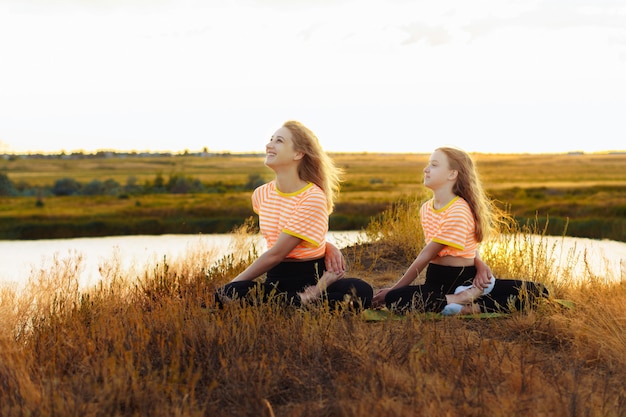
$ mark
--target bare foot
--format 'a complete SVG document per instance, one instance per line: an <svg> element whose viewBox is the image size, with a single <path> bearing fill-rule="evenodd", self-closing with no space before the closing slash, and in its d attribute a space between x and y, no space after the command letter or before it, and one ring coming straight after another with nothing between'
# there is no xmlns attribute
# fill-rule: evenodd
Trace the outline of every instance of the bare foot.
<svg viewBox="0 0 626 417"><path fill-rule="evenodd" d="M323 292L326 291L327 287L343 277L343 272L338 273L329 271L325 271L323 275L319 279L316 285L308 287L302 292L298 293L301 299L302 304L307 304L316 299L320 297Z"/></svg>
<svg viewBox="0 0 626 417"><path fill-rule="evenodd" d="M464 305L474 303L472 302L483 294L483 290L477 287L473 286L457 294L447 294L446 297L448 304L453 303Z"/></svg>
<svg viewBox="0 0 626 417"><path fill-rule="evenodd" d="M467 314L477 314L481 312L480 307L478 304L467 304L469 305L464 305L462 309L461 310L460 314L466 315Z"/></svg>
<svg viewBox="0 0 626 417"><path fill-rule="evenodd" d="M322 291L325 291L327 287L337 281L343 277L343 272L340 273L328 271L325 271L318 281L317 285L315 286L319 287Z"/></svg>

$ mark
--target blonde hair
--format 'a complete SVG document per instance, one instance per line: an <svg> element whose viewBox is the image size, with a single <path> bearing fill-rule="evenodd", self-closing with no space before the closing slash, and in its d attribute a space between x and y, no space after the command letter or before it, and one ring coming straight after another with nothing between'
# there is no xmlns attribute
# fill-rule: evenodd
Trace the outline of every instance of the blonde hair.
<svg viewBox="0 0 626 417"><path fill-rule="evenodd" d="M453 192L467 201L473 213L476 223L475 237L479 243L494 232L496 225L505 224L504 217L504 213L495 206L492 200L488 198L480 180L475 164L471 156L466 152L462 150L450 147L441 147L436 150L443 152L447 156L449 168L458 172L457 178L453 188Z"/></svg>
<svg viewBox="0 0 626 417"><path fill-rule="evenodd" d="M321 188L326 195L329 215L333 211L335 200L339 193L341 178L343 171L339 168L335 166L334 162L326 153L322 148L316 135L308 128L298 121L290 120L282 125L292 133L294 150L304 153L304 155L298 169L298 174L302 180L312 182Z"/></svg>

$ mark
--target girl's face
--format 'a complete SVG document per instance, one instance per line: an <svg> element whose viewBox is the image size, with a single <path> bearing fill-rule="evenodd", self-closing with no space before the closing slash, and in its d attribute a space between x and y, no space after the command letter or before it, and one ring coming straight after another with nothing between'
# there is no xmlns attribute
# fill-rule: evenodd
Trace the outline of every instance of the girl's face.
<svg viewBox="0 0 626 417"><path fill-rule="evenodd" d="M449 163L447 155L438 149L431 154L428 164L424 169L424 185L429 188L434 190L443 186L456 178L456 171L449 168Z"/></svg>
<svg viewBox="0 0 626 417"><path fill-rule="evenodd" d="M281 127L273 134L266 146L266 155L265 164L269 167L273 167L287 164L296 163L301 157L297 156L302 154L294 150L293 139L291 131L285 127Z"/></svg>

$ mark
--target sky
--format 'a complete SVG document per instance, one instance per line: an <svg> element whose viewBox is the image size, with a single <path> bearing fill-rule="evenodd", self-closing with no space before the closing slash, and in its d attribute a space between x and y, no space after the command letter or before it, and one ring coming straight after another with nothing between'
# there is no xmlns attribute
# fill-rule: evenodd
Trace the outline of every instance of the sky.
<svg viewBox="0 0 626 417"><path fill-rule="evenodd" d="M333 152L430 152L438 146L453 145L471 152L504 153L602 152L626 149L626 0L239 0L0 0L0 153L128 151L163 151L262 152L270 136L286 120L297 119L315 131L324 149Z"/></svg>

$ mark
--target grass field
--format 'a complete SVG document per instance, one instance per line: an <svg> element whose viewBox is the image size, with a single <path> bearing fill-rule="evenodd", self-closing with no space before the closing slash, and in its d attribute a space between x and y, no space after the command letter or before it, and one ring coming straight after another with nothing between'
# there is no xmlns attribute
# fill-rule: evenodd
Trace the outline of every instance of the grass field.
<svg viewBox="0 0 626 417"><path fill-rule="evenodd" d="M531 309L496 318L447 317L418 314L375 320L363 313L330 311L324 306L299 309L269 305L213 309L213 292L247 266L258 254L247 250L248 228L239 228L241 247L212 266L206 264L206 248L190 248L187 254L174 262L148 266L140 276L129 276L114 259L101 266L102 284L86 291L78 288L79 259L60 260L48 270L35 272L22 293L4 287L0 291L0 416L277 416L443 416L498 417L521 416L626 416L626 326L624 277L597 276L588 271L575 277L550 270L552 262L542 243L525 237L538 230L521 230L515 245L499 245L499 236L484 244L483 257L497 276L533 280L546 284L552 297ZM413 198L385 212L365 229L375 242L344 249L350 276L360 276L378 289L397 279L424 244L414 212L420 201Z"/></svg>
<svg viewBox="0 0 626 417"><path fill-rule="evenodd" d="M157 174L184 173L207 182L244 183L250 174L259 174L271 179L271 171L263 165L264 155L248 155L225 154L204 157L196 156L145 157L65 159L28 159L0 160L0 171L8 174L14 182L24 181L41 186L49 184L60 178L71 177L83 182L103 178L111 178L123 183L132 176L142 179L151 179ZM507 188L536 186L539 182L548 186L560 185L569 186L626 185L626 153L618 154L473 154L486 188ZM394 154L346 153L331 155L338 165L346 170L346 180L351 183L366 185L376 179L386 180L391 184L406 184L419 185L422 171L430 154Z"/></svg>
<svg viewBox="0 0 626 417"><path fill-rule="evenodd" d="M0 197L0 239L54 238L130 234L190 233L216 233L229 231L252 215L249 190L241 190L252 176L267 180L272 178L271 170L264 166L262 155L234 155L226 154L207 157L191 156L64 159L26 159L0 160L0 173L4 173L15 183L48 188L59 179L72 178L84 184L96 179L101 180L112 179L123 185L131 178L139 184L152 181L158 176L185 176L197 179L220 192L188 194L149 194L100 197ZM523 154L516 155L476 154L475 158L487 191L500 205L508 210L522 223L539 221L546 225L548 233L601 239L626 240L626 154L553 154L545 155ZM398 200L410 196L426 197L428 193L422 185L422 172L429 154L361 154L333 154L335 162L345 170L343 189L330 225L333 230L360 229Z"/></svg>

